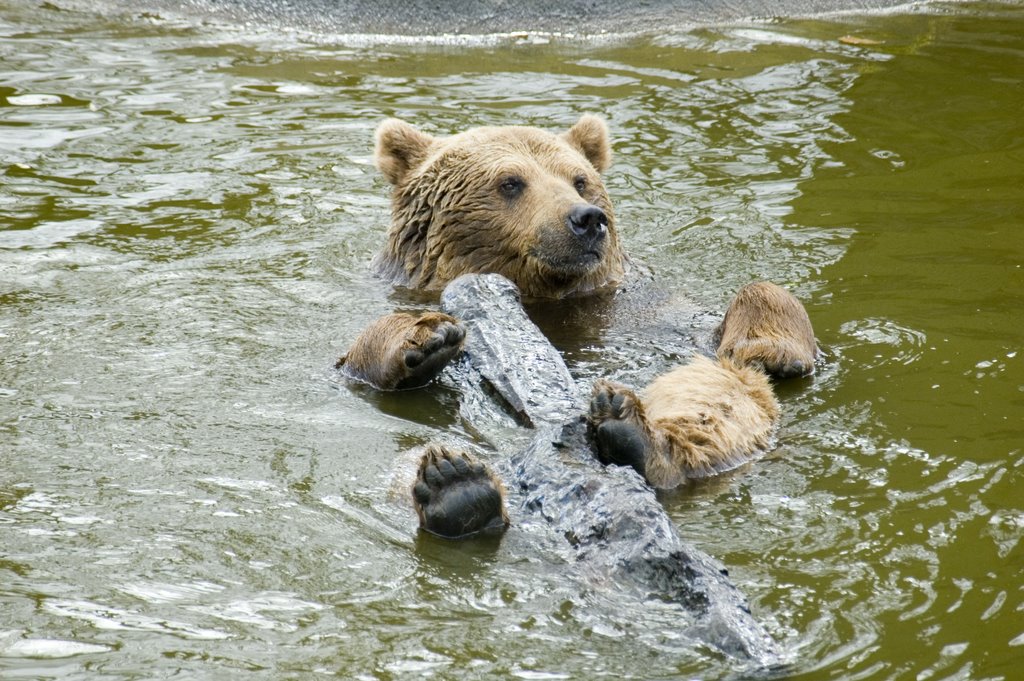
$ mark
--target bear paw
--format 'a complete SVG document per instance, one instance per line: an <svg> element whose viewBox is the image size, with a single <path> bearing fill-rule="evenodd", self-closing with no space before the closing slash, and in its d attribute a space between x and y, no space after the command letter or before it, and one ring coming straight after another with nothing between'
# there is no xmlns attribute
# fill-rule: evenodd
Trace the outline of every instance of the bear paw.
<svg viewBox="0 0 1024 681"><path fill-rule="evenodd" d="M503 489L499 480L481 463L467 453L451 451L441 446L432 444L428 446L421 460L416 481L413 487L413 498L422 529L434 535L452 539L466 538L483 532L501 532L509 526L509 520L504 507Z"/></svg>
<svg viewBox="0 0 1024 681"><path fill-rule="evenodd" d="M599 460L604 464L614 464L632 467L644 477L650 440L639 397L627 387L600 379L594 384L588 419L588 431Z"/></svg>
<svg viewBox="0 0 1024 681"><path fill-rule="evenodd" d="M763 363L764 372L781 379L796 378L808 376L814 374L815 366L813 360L783 356L774 361L769 360Z"/></svg>
<svg viewBox="0 0 1024 681"><path fill-rule="evenodd" d="M376 320L359 335L347 353L337 362L336 367L343 370L350 376L384 390L404 389L421 387L432 381L461 350L465 339L465 331L455 318L441 313L429 312L421 314L394 313Z"/></svg>
<svg viewBox="0 0 1024 681"><path fill-rule="evenodd" d="M728 352L719 351L719 357L728 357L742 365L755 367L770 375L780 379L798 378L814 374L814 352L795 347L794 343L778 339L767 340L755 339L738 343Z"/></svg>
<svg viewBox="0 0 1024 681"><path fill-rule="evenodd" d="M806 310L797 298L780 286L767 282L757 282L743 287L735 296L715 334L718 358L730 359L741 365L754 367L778 378L790 378L811 375L814 371L814 364L818 351L812 326Z"/></svg>
<svg viewBox="0 0 1024 681"><path fill-rule="evenodd" d="M420 387L434 379L461 350L465 337L465 329L453 320L441 320L427 326L428 332L424 333L422 322L410 335L403 357L406 372L406 376L395 385L396 389L402 389Z"/></svg>

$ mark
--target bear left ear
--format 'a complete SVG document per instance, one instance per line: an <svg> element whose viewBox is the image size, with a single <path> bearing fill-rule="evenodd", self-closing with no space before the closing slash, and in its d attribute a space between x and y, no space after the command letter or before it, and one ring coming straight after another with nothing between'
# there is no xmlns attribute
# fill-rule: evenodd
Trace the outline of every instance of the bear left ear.
<svg viewBox="0 0 1024 681"><path fill-rule="evenodd" d="M610 167L612 154L610 146L609 135L607 126L603 119L591 114L586 114L581 117L578 122L562 135L567 142L583 154L598 172L603 172Z"/></svg>
<svg viewBox="0 0 1024 681"><path fill-rule="evenodd" d="M396 119L387 119L378 126L376 133L375 163L378 168L390 183L398 185L410 170L422 163L434 141L432 136L403 121Z"/></svg>

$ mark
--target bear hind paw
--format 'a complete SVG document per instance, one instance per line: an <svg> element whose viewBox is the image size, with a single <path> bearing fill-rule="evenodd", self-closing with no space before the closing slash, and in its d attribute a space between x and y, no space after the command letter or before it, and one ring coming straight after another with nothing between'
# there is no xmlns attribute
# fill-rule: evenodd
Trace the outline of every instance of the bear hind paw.
<svg viewBox="0 0 1024 681"><path fill-rule="evenodd" d="M647 458L650 447L650 440L639 398L628 388L602 379L596 383L593 390L588 421L588 431L599 460L605 465L613 464L633 467L636 471L645 476Z"/></svg>
<svg viewBox="0 0 1024 681"><path fill-rule="evenodd" d="M508 527L509 521L504 504L503 489L499 480L483 464L467 453L453 451L439 445L429 445L421 458L416 482L413 487L413 498L422 529L431 534L450 539L461 539L484 533L500 533Z"/></svg>

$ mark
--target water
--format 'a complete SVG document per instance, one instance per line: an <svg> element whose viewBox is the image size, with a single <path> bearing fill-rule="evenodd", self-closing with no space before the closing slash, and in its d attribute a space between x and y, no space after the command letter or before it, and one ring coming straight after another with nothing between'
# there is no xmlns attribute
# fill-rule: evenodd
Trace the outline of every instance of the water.
<svg viewBox="0 0 1024 681"><path fill-rule="evenodd" d="M785 413L776 452L746 470L663 500L683 535L726 563L760 619L789 655L788 679L1016 679L1024 656L1024 452L1024 242L1019 231L1024 211L1024 12L1019 4L936 5L892 14L715 26L654 37L599 41L513 39L476 45L338 43L329 37L186 23L142 11L125 20L6 0L0 7L0 675L6 678L412 678L729 678L741 668L676 634L679 612L660 602L622 606L613 585L580 585L539 554L523 518L497 547L417 541L410 509L388 499L389 474L404 451L431 438L487 446L457 417L457 389L382 398L339 382L330 365L363 325L379 314L417 303L368 272L387 221L387 187L372 168L372 130L381 117L397 114L440 134L474 125L518 123L565 129L584 111L603 114L613 130L616 161L607 179L627 248L658 289L719 312L739 285L763 277L787 285L805 300L826 355L816 378L779 389ZM564 329L547 322L582 381L601 375L639 383L676 360L675 349L583 307ZM848 34L881 44L846 44Z"/></svg>

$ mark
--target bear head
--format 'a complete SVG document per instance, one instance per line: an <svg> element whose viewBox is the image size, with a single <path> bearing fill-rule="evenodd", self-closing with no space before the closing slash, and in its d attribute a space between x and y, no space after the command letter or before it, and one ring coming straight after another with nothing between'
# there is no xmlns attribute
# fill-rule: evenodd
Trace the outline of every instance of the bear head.
<svg viewBox="0 0 1024 681"><path fill-rule="evenodd" d="M527 126L475 128L450 137L435 137L394 118L381 123L376 134L376 165L393 186L392 221L385 248L376 262L381 272L400 284L423 290L438 290L455 278L466 273L499 273L514 282L526 297L555 298L584 294L616 286L623 278L627 260L618 240L611 203L600 175L610 165L611 153L606 124L596 116L586 115L560 136Z"/></svg>

